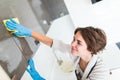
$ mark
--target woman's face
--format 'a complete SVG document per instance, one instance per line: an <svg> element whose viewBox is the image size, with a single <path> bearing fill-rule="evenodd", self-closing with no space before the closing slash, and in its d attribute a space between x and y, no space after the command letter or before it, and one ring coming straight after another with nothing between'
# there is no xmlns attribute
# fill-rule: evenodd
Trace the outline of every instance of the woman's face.
<svg viewBox="0 0 120 80"><path fill-rule="evenodd" d="M80 32L78 32L74 35L73 40L71 44L71 53L76 56L80 56L85 55L85 53L89 52L87 49L87 45Z"/></svg>

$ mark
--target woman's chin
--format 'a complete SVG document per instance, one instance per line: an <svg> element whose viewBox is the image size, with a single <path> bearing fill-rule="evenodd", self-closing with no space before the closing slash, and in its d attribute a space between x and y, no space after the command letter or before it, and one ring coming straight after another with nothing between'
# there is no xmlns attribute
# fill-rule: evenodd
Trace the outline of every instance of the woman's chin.
<svg viewBox="0 0 120 80"><path fill-rule="evenodd" d="M75 51L71 51L72 55L77 55Z"/></svg>

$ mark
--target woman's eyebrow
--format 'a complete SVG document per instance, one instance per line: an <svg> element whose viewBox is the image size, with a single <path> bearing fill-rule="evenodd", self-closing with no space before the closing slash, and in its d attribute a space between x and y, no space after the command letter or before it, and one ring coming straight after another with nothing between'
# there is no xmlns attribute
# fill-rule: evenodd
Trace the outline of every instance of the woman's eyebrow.
<svg viewBox="0 0 120 80"><path fill-rule="evenodd" d="M77 39L78 42L80 42L82 41Z"/></svg>
<svg viewBox="0 0 120 80"><path fill-rule="evenodd" d="M82 41L81 40L77 40L77 42L82 43Z"/></svg>

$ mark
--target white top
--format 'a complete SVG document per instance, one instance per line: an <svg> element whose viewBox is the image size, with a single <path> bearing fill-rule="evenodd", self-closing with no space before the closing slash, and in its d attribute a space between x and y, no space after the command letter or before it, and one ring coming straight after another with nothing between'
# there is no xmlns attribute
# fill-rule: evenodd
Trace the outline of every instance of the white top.
<svg viewBox="0 0 120 80"><path fill-rule="evenodd" d="M76 56L74 56L72 55L70 49L71 51L71 48L69 44L66 44L59 40L53 40L53 44L52 47L53 51L58 51L59 53L63 53L68 54L71 59L73 60L75 69L76 69L78 74L80 71L80 73L82 77L81 80L109 80L109 71L105 66L102 59L97 55L93 55L93 56L89 63L88 64L88 65L83 73L83 71L82 71L78 64L78 63L80 59L80 57ZM92 67L93 69L91 72ZM93 67L94 65L94 69ZM89 77L88 75L89 73Z"/></svg>

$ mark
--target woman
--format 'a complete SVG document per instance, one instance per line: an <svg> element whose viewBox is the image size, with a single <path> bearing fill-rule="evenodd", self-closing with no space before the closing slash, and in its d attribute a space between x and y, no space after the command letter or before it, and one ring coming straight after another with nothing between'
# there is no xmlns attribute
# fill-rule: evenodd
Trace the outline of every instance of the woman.
<svg viewBox="0 0 120 80"><path fill-rule="evenodd" d="M58 50L63 53L68 52L70 56L72 56L75 65L76 70L75 71L77 78L77 80L109 80L109 72L105 67L103 62L101 58L99 57L98 52L102 51L105 48L106 44L106 36L103 30L99 29L100 28L95 28L91 26L83 28L77 28L74 33L73 42L72 40L71 45L66 44L59 40L56 40L48 37L44 35L40 34L25 27L17 23L12 19L9 19L11 20L6 22L6 23L8 30L12 32L15 35L19 37L32 37L49 46L53 49L56 50Z"/></svg>

